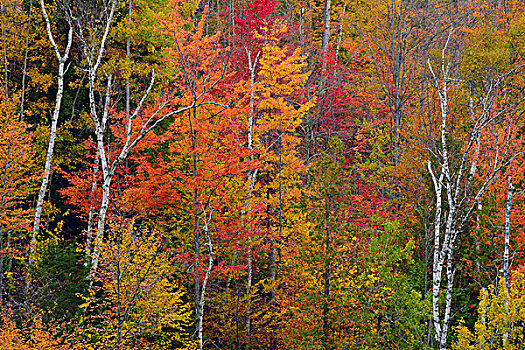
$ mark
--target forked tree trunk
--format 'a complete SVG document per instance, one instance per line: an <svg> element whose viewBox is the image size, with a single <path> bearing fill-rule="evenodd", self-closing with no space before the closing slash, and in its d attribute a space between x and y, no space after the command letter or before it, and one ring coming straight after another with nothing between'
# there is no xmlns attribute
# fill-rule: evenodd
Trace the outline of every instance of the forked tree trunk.
<svg viewBox="0 0 525 350"><path fill-rule="evenodd" d="M447 59L447 47L451 40L453 28L451 28L446 42L441 52L440 68L437 75L429 59L428 67L433 79L433 84L437 91L440 105L440 123L439 127L440 137L436 147L432 151L437 161L438 177L430 160L426 163L433 183L435 199L434 236L434 250L432 298L432 307L435 338L440 350L447 350L447 336L452 315L452 300L454 289L455 268L454 255L458 238L466 230L471 216L487 190L502 171L519 153L513 153L510 148L511 126L505 128L506 140L495 145L496 153L487 157L488 171L480 174L477 168L481 146L482 135L516 103L512 103L495 112L492 106L496 95L508 76L503 75L494 80L488 77L485 83L487 87L479 103L480 109L472 120L473 124L466 139L457 153L452 156L452 147L449 143L449 85L456 81L451 72L452 65ZM445 295L445 304L439 297L446 278ZM478 175L478 187L474 182Z"/></svg>

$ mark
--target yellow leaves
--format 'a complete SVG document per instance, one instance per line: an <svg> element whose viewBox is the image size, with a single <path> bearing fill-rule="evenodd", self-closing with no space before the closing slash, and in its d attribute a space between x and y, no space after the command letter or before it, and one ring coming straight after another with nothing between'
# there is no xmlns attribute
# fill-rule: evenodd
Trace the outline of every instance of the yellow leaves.
<svg viewBox="0 0 525 350"><path fill-rule="evenodd" d="M101 278L108 297L105 303L108 310L105 314L108 326L105 330L110 343L115 341L114 336L119 325L123 328L123 334L127 335L121 341L128 348L132 348L137 340L152 345L148 348L164 348L158 344L165 343L166 347L171 343L166 339L173 339L189 346L192 342L188 340L187 330L192 321L190 305L184 301L185 290L175 278L175 269L164 246L160 231L143 228L137 228L135 222L131 221L119 226L112 224L107 239L101 243L100 256L102 264ZM89 301L83 305L89 306Z"/></svg>
<svg viewBox="0 0 525 350"><path fill-rule="evenodd" d="M497 8L496 9L488 8L474 12L472 16L478 19L474 26L463 29L468 35L470 45L464 60L464 71L468 78L476 82L480 78L476 75L485 76L489 71L494 71L498 74L505 74L515 68L513 65L518 62L517 57L523 54L525 49L523 18L525 9L523 3L519 4L513 4L509 3L505 9Z"/></svg>
<svg viewBox="0 0 525 350"><path fill-rule="evenodd" d="M185 18L189 18L193 16L199 5L199 1L184 1L181 10L181 12L184 17Z"/></svg>
<svg viewBox="0 0 525 350"><path fill-rule="evenodd" d="M375 274L371 273L372 274L368 274L363 286L365 287L369 287L373 285L377 280L377 278Z"/></svg>
<svg viewBox="0 0 525 350"><path fill-rule="evenodd" d="M87 301L89 302L86 302L82 304L79 305L79 308L84 309L88 307L91 303L92 302Z"/></svg>
<svg viewBox="0 0 525 350"><path fill-rule="evenodd" d="M511 278L510 289L508 294L505 285L505 279L501 278L497 289L492 284L487 288L482 290L480 294L480 303L478 307L478 318L473 333L462 323L455 329L458 341L453 345L453 350L465 350L492 349L494 343L500 344L498 348L505 350L516 350L520 349L524 339L524 331L522 327L516 326L525 322L525 295L523 292L525 285L525 275L520 272L514 272Z"/></svg>

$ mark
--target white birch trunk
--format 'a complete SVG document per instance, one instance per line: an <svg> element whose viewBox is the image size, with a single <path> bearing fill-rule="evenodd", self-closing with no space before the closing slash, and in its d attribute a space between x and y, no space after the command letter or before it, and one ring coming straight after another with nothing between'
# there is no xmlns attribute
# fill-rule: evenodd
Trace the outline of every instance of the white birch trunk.
<svg viewBox="0 0 525 350"><path fill-rule="evenodd" d="M337 62L339 54L340 50L340 47L342 39L343 29L343 23L346 10L346 3L345 3L340 19L339 31L338 36L336 51L335 58Z"/></svg>
<svg viewBox="0 0 525 350"><path fill-rule="evenodd" d="M507 200L505 210L505 216L504 237L505 241L504 246L504 254L503 261L504 259L503 273L505 281L507 294L510 292L510 276L509 272L510 260L510 217L512 210L512 205L513 193L514 189L512 181L512 176L508 176L508 185Z"/></svg>
<svg viewBox="0 0 525 350"><path fill-rule="evenodd" d="M331 4L331 0L325 0L324 12L323 16L324 28L322 40L321 54L322 56L322 72L324 73L326 69L326 59L330 36L330 20Z"/></svg>
<svg viewBox="0 0 525 350"><path fill-rule="evenodd" d="M505 216L504 237L505 241L504 246L504 254L503 261L504 259L503 273L505 281L505 291L508 299L510 296L510 276L509 272L510 264L509 262L510 258L510 217L512 210L512 201L514 193L513 192L514 190L512 180L512 176L508 176L508 188L506 205L505 210ZM502 337L503 344L502 344L505 350L508 337L508 332L505 332ZM508 304L506 301L505 306L505 313L508 314Z"/></svg>
<svg viewBox="0 0 525 350"><path fill-rule="evenodd" d="M440 135L439 145L432 152L437 159L437 167L440 171L438 179L429 159L427 166L433 183L436 199L434 230L432 305L433 321L435 332L435 338L440 350L447 350L447 335L452 313L452 300L454 289L454 279L455 275L454 256L458 234L462 234L474 210L479 206L482 197L487 189L499 175L501 169L509 164L511 160L519 154L511 154L509 146L509 140L504 141L503 150L499 144L495 148L495 152L489 162L490 167L481 179L481 184L477 189L473 188L473 180L477 173L477 163L480 150L481 134L498 118L504 113L506 109L494 114L492 105L495 94L495 87L500 86L505 76L499 77L499 81L488 80L487 88L479 104L482 108L481 112L471 114L473 126L470 132L470 137L464 143L459 154L455 154L454 164L450 154L450 147L447 142L448 136L448 120L449 116L448 99L449 83L455 80L451 76L451 64L446 62L446 52L453 30L451 29L447 40L442 50L440 73L436 74L429 60L428 65L434 85L438 93L441 118L439 127ZM445 290L445 299L444 310L440 307L439 294ZM446 268L446 287L442 289L444 268ZM446 200L447 208L444 212L442 204ZM511 128L507 128L507 134Z"/></svg>
<svg viewBox="0 0 525 350"><path fill-rule="evenodd" d="M209 227L213 212L213 208L210 213L209 218L204 211L203 229L207 241L206 245L208 246L209 252L209 260L208 265L204 279L201 287L196 316L197 320L197 329L199 341L199 350L202 350L204 345L203 338L203 325L204 311L205 301L206 289L209 279L213 265L213 246L209 230Z"/></svg>
<svg viewBox="0 0 525 350"><path fill-rule="evenodd" d="M68 33L67 45L63 55L61 54L51 31L51 24L43 0L39 0L46 24L48 37L53 47L59 63L58 72L58 81L55 105L51 121L50 131L50 135L44 168L42 181L38 195L35 210L34 222L30 245L29 262L30 266L34 264L34 258L37 241L37 235L40 228L42 209L45 195L47 190L50 174L56 136L56 132L63 94L64 82L64 75L66 71L66 64L72 43L73 30L70 26ZM26 282L26 289L28 288L29 278Z"/></svg>
<svg viewBox="0 0 525 350"><path fill-rule="evenodd" d="M250 104L251 110L248 119L248 148L251 152L253 149L253 130L255 122L255 107L254 103L255 95L255 86L256 82L255 77L255 72L260 52L258 52L252 63L251 52L245 48L247 54L250 73ZM246 318L246 331L249 338L251 331L251 317L250 319L251 311L250 304L251 300L250 299L253 275L252 266L251 239L250 239L248 250L248 262L247 295ZM248 191L248 198L245 204L245 208L249 211L251 193L255 185L257 173L257 168L249 173L249 179L250 183ZM250 155L250 161L253 161L253 155Z"/></svg>

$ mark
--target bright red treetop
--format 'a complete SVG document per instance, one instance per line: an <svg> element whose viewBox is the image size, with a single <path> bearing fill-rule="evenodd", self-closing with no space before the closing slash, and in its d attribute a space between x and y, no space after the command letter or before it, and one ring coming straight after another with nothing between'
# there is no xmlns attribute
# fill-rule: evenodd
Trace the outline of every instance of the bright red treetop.
<svg viewBox="0 0 525 350"><path fill-rule="evenodd" d="M276 10L276 6L280 3L278 1L272 0L255 0L251 3L248 2L246 10L244 14L245 20L238 17L235 18L236 24L240 27L239 30L240 34L249 35L252 30L256 30L259 31L263 25L264 21Z"/></svg>

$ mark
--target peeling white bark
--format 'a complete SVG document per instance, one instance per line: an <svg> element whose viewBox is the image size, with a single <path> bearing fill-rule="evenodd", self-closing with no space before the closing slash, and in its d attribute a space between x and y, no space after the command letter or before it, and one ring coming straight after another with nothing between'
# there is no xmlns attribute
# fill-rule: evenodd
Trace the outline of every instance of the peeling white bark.
<svg viewBox="0 0 525 350"><path fill-rule="evenodd" d="M512 154L509 145L510 132L503 145L497 145L487 172L481 175L481 184L475 189L473 180L478 174L477 164L480 149L481 135L488 130L493 121L501 117L507 109L494 113L492 106L497 89L507 76L502 76L495 80L488 79L487 88L480 101L481 113L473 114L472 127L469 138L464 143L460 153L455 155L453 160L450 154L452 149L447 141L449 117L448 98L449 84L454 81L451 71L451 65L446 58L446 52L454 29L451 29L447 40L441 52L441 63L439 73L435 71L433 66L428 60L428 66L434 86L437 90L440 104L440 141L432 152L438 163L433 167L432 162L428 160L427 167L433 183L436 202L434 221L434 249L432 297L433 322L435 331L435 338L440 350L447 350L447 335L452 313L452 300L454 289L454 279L455 275L454 256L458 235L462 234L473 212L478 206L482 197L487 189L500 175L501 169L508 164L518 154ZM439 296L444 290L445 294L444 310L439 300ZM444 277L446 277L446 285L443 289ZM443 209L443 204L446 200L446 210Z"/></svg>
<svg viewBox="0 0 525 350"><path fill-rule="evenodd" d="M248 66L250 73L250 113L248 117L248 148L251 152L253 149L253 130L255 123L255 115L256 111L255 104L255 88L256 80L255 73L259 57L261 52L259 51L252 62L251 51L244 47L248 58ZM248 261L247 294L246 319L246 330L248 337L251 332L251 320L250 295L251 291L253 274L252 267L252 261L251 242L250 240L248 251ZM245 208L249 210L251 194L255 185L258 169L249 172L248 180L250 183L248 190L248 197L245 204ZM253 154L251 154L250 159L253 163ZM246 212L243 212L243 216L245 216Z"/></svg>
<svg viewBox="0 0 525 350"><path fill-rule="evenodd" d="M43 204L49 181L50 174L56 136L56 130L62 102L64 85L64 76L67 70L66 63L68 59L73 39L73 29L70 25L68 32L66 47L63 54L60 51L51 30L51 23L49 17L45 8L44 1L40 0L40 4L46 24L47 33L59 63L58 72L57 92L56 96L55 105L51 120L50 134L43 176L36 203L33 230L30 243L29 264L30 266L34 264L34 259L37 241L37 237L40 227L42 210ZM26 290L29 283L27 279L26 284Z"/></svg>
<svg viewBox="0 0 525 350"><path fill-rule="evenodd" d="M504 236L505 240L504 247L504 260L503 273L505 281L505 291L509 297L510 292L510 280L509 269L510 247L510 217L512 210L512 202L514 194L514 189L512 181L512 176L508 176L508 183L507 198L505 210L505 217ZM503 347L505 349L508 337L508 332L505 332L502 337ZM508 304L506 301L505 306L505 311L508 315Z"/></svg>
<svg viewBox="0 0 525 350"><path fill-rule="evenodd" d="M88 220L86 236L85 249L85 260L84 265L88 266L91 260L91 249L93 233L93 220L94 212L96 209L95 205L96 203L95 199L96 195L96 190L98 185L99 163L99 156L95 160L95 164L93 168L93 176L91 192L90 205L88 216Z"/></svg>
<svg viewBox="0 0 525 350"><path fill-rule="evenodd" d="M321 54L322 56L322 70L324 74L326 68L326 64L327 52L329 43L330 35L330 30L331 0L325 0L324 9L323 20L324 28L322 40Z"/></svg>
<svg viewBox="0 0 525 350"><path fill-rule="evenodd" d="M213 265L213 244L211 238L209 226L212 218L213 211L211 208L209 216L203 211L204 216L203 220L203 225L202 227L207 241L206 245L208 246L209 256L208 260L208 265L202 285L197 310L196 316L197 320L197 329L199 341L199 350L202 350L204 345L203 338L203 325L204 311L205 301L206 289L209 279Z"/></svg>
<svg viewBox="0 0 525 350"><path fill-rule="evenodd" d="M514 194L514 189L512 181L512 176L508 176L508 185L507 198L505 210L505 216L504 237L505 241L504 246L504 254L503 261L504 259L503 273L506 285L506 290L508 294L510 291L510 276L509 272L510 264L510 217L512 210L512 202Z"/></svg>

